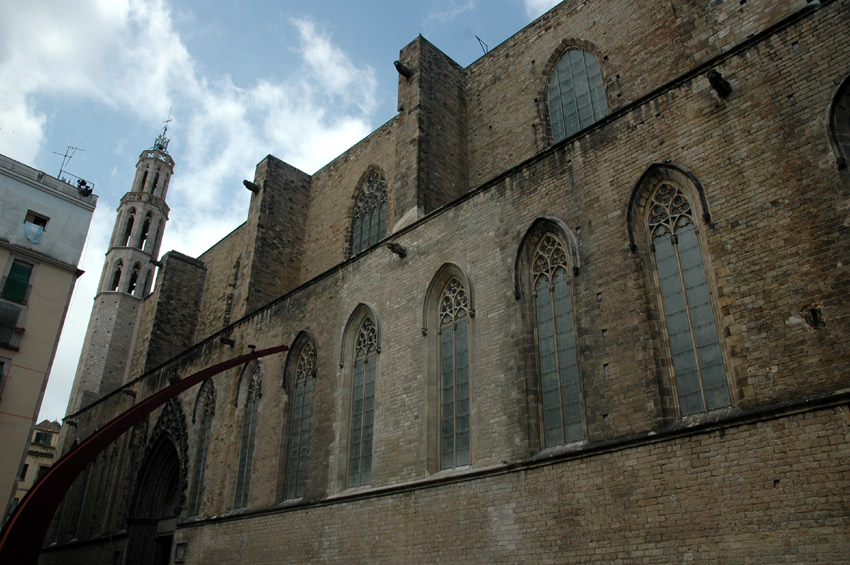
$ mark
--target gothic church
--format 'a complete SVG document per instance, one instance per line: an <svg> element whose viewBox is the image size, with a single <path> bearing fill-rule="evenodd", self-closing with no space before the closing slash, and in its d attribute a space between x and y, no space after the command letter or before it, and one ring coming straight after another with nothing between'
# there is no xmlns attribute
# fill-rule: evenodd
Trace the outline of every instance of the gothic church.
<svg viewBox="0 0 850 565"><path fill-rule="evenodd" d="M140 156L133 186L121 202L63 431L65 449L172 381L254 349L286 344L289 350L220 374L171 401L103 452L69 491L44 541L42 563L232 563L706 561L718 562L843 561L850 552L850 201L850 0L566 0L467 67L461 67L421 36L400 50L397 116L311 176L270 155L257 164L247 221L197 258L158 249L168 217L167 188L175 167L164 136Z"/></svg>

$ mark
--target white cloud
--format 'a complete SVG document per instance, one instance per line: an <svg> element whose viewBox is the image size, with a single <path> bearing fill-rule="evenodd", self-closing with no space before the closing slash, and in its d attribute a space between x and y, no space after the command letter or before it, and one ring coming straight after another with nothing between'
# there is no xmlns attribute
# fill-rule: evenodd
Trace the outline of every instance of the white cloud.
<svg viewBox="0 0 850 565"><path fill-rule="evenodd" d="M468 0L460 3L456 0L449 0L448 6L443 9L429 13L423 25L426 32L430 34L436 27L445 25L452 21L460 15L475 8L475 0Z"/></svg>
<svg viewBox="0 0 850 565"><path fill-rule="evenodd" d="M529 17L533 19L538 17L559 3L562 0L524 0L526 12Z"/></svg>
<svg viewBox="0 0 850 565"><path fill-rule="evenodd" d="M296 19L289 22L298 33L298 44L291 47L299 55L301 68L287 80L258 79L254 84L235 84L229 76L204 74L204 66L191 54L175 28L170 7L164 0L42 0L28 3L0 2L0 152L30 164L42 147L52 113L63 109L58 105L48 110L39 105L48 96L54 101L71 98L121 115L136 123L157 124L174 106L170 149L178 165L167 196L171 210L162 249L197 255L244 221L249 197L240 180L253 178L254 165L270 152L310 174L369 133L377 101L377 80L373 68L355 64L313 20ZM112 195L97 191L101 198L90 233L84 279L79 282L65 329L76 337L63 336L41 415L56 418L55 397L67 396L76 366L68 357L79 354L116 207L133 170L121 172L120 182L99 182L97 188L117 184Z"/></svg>

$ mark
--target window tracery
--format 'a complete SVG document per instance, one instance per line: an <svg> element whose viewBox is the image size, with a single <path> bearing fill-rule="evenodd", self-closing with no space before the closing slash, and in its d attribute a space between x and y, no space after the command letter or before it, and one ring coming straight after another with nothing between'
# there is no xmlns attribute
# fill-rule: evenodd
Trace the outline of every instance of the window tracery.
<svg viewBox="0 0 850 565"><path fill-rule="evenodd" d="M356 340L352 389L351 424L351 435L349 445L349 469L348 478L349 488L371 483L371 470L375 389L375 374L377 347L377 329L371 318L367 316L361 324Z"/></svg>
<svg viewBox="0 0 850 565"><path fill-rule="evenodd" d="M532 262L532 279L537 328L537 339L543 421L544 443L546 447L584 439L584 423L581 399L580 375L574 324L572 298L570 285L568 255L565 243L551 233L545 233L537 247Z"/></svg>
<svg viewBox="0 0 850 565"><path fill-rule="evenodd" d="M202 386L199 395L199 399L202 403L201 421L198 438L193 476L193 485L189 508L189 515L194 516L199 514L204 487L205 468L211 433L212 421L215 411L215 401L216 397L214 385L207 380Z"/></svg>
<svg viewBox="0 0 850 565"><path fill-rule="evenodd" d="M377 170L372 170L359 188L352 216L353 220L352 227L352 255L355 255L375 244L385 236L387 212L387 198L386 181L383 175Z"/></svg>
<svg viewBox="0 0 850 565"><path fill-rule="evenodd" d="M304 495L309 438L309 425L311 413L311 405L316 359L315 347L311 341L306 340L299 353L295 375L296 383L293 401L287 470L285 498L297 498Z"/></svg>
<svg viewBox="0 0 850 565"><path fill-rule="evenodd" d="M650 198L647 215L647 227L654 252L654 259L671 355L679 408L682 416L722 408L732 404L708 284L690 202L677 185L663 181Z"/></svg>
<svg viewBox="0 0 850 565"><path fill-rule="evenodd" d="M260 365L255 365L248 386L242 424L242 434L236 485L235 508L242 508L247 506L249 493L258 420L259 402L261 394L262 371Z"/></svg>
<svg viewBox="0 0 850 565"><path fill-rule="evenodd" d="M470 463L470 424L469 391L468 336L469 302L466 288L457 277L452 277L443 289L439 304L440 333L439 341L440 403L440 461L442 470Z"/></svg>

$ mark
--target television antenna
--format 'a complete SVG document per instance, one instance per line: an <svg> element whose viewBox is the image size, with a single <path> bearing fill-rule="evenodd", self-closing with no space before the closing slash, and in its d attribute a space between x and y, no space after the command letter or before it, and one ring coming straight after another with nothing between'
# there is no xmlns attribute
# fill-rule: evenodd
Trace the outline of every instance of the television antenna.
<svg viewBox="0 0 850 565"><path fill-rule="evenodd" d="M66 150L64 154L57 152L53 152L54 154L63 156L63 160L57 178L61 179L64 172L65 165L72 159L76 151L86 151L80 148L71 146L67 146Z"/></svg>
<svg viewBox="0 0 850 565"><path fill-rule="evenodd" d="M73 157L77 151L84 151L86 150L68 145L64 154L53 151L53 153L64 157L57 178L66 182L70 182L65 179L63 175L67 175L76 179L77 190L84 196L89 196L92 192L94 187L94 183L90 183L84 179L65 170L65 166Z"/></svg>
<svg viewBox="0 0 850 565"><path fill-rule="evenodd" d="M489 49L488 45L478 36L474 35L482 49L485 55L488 53Z"/></svg>

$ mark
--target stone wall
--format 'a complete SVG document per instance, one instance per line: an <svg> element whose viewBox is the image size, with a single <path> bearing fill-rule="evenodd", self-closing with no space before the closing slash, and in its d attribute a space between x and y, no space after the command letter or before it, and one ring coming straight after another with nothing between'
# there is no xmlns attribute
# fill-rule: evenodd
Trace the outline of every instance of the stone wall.
<svg viewBox="0 0 850 565"><path fill-rule="evenodd" d="M183 376L249 350L294 342L302 330L315 338L317 353L305 497L284 502L282 488L291 423L292 388L283 388L286 354L266 356L247 510L234 507L246 381L238 368L213 377L217 397L200 514L182 517L174 541L188 544L188 562L415 561L703 560L712 561L842 560L847 553L848 439L847 381L850 304L843 298L850 278L846 170L839 170L827 136L828 110L850 67L846 30L850 28L850 1L839 0L811 8L709 62L733 85L729 97L718 97L700 68L616 109L604 122L548 149L504 137L502 159L474 164L476 126L469 118L470 168L493 180L409 224L402 222L390 237L408 251L403 258L380 245L347 259L350 199L364 171L376 163L393 182L390 210L418 165L444 166L396 147L411 142L413 116L403 113L312 177L300 285L241 320L235 312L247 302L248 229L244 225L201 257L208 270L194 346L159 369L129 384L137 401L165 386L172 375ZM692 204L732 398L730 409L679 417L646 223L647 191L658 178L679 182ZM540 222L560 223L575 246L571 283L586 439L565 446L541 449L535 330L530 289L521 270L527 235ZM426 294L435 275L449 262L467 275L474 313L469 322L472 464L437 472L436 332L426 321ZM379 327L371 484L350 490L346 483L353 352L345 347L347 321L362 306L375 313ZM130 396L118 392L81 415L80 437L118 411ZM192 420L198 388L180 396L187 423L189 470L195 465L198 429ZM528 45L548 20L572 15L578 3L569 3L519 33ZM120 511L100 530L105 535L121 531ZM126 448L123 489L129 490L132 449ZM472 75L506 52L495 50L470 71ZM228 284L234 289L232 318L225 317ZM763 26L787 14L765 8ZM515 115L492 109L491 118L513 122ZM66 558L65 552L50 551L44 562ZM404 49L428 49L423 39Z"/></svg>

